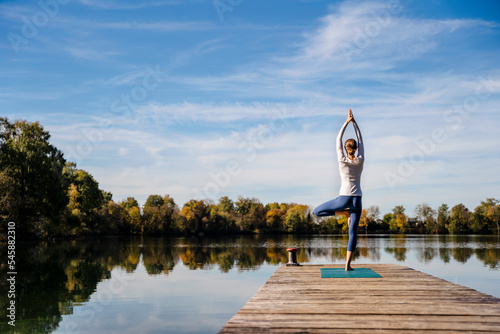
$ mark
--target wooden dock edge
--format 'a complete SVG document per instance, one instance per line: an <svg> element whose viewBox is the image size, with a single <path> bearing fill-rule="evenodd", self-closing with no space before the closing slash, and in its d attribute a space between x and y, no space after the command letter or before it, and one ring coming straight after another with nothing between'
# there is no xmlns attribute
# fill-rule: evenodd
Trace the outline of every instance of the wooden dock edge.
<svg viewBox="0 0 500 334"><path fill-rule="evenodd" d="M383 278L321 278L320 268L342 268L343 264L338 265L323 265L281 266L271 276L268 280L238 313L229 320L219 333L423 333L500 333L500 299L401 265L391 264L364 264L353 265L354 269L362 267L371 269L380 274Z"/></svg>

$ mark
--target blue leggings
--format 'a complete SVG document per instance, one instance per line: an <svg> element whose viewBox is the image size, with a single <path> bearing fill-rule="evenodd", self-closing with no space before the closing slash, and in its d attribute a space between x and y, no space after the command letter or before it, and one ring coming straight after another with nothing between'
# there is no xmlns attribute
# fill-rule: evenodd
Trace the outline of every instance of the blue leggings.
<svg viewBox="0 0 500 334"><path fill-rule="evenodd" d="M362 205L361 196L339 196L337 198L324 203L315 208L314 211L315 215L319 217L328 216L334 216L336 211L349 211L351 221L349 229L349 238L347 250L352 252L356 249L358 227L361 215L362 209Z"/></svg>

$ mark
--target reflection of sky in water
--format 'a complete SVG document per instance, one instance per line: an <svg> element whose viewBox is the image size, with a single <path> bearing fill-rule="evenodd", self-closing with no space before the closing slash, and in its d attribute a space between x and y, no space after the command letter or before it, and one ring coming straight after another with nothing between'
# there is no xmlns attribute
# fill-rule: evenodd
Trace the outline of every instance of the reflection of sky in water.
<svg viewBox="0 0 500 334"><path fill-rule="evenodd" d="M258 270L239 271L235 267L227 273L222 273L216 268L208 270L190 270L180 263L167 275L149 276L141 262L133 274L127 274L123 271L116 269L112 271L112 279L100 282L95 292L88 302L74 308L73 315L64 316L56 333L217 333L224 324L252 297L271 275L276 270L275 266L262 265ZM118 275L127 279L116 280Z"/></svg>
<svg viewBox="0 0 500 334"><path fill-rule="evenodd" d="M73 314L64 316L55 333L215 333L250 299L279 266L265 263L250 270L242 270L234 267L224 274L217 265L206 265L203 270L190 270L179 260L169 274L148 275L142 261L132 274L116 268L112 270L112 278L99 283L89 301L74 307ZM498 251L500 243L497 237L466 237L452 238L444 236L367 236L360 235L357 256L352 264L357 265L373 263L393 263L403 265L495 296L500 298L500 270L488 266L477 257L477 253L491 249ZM285 249L291 246L299 248L299 262L314 264L323 263L343 263L347 237L337 236L316 236L300 238L292 237L253 240L244 246L240 241L233 244L224 241L209 243L203 246L208 248L227 247L232 248L251 247L255 249ZM185 248L190 246L179 243L173 247Z"/></svg>

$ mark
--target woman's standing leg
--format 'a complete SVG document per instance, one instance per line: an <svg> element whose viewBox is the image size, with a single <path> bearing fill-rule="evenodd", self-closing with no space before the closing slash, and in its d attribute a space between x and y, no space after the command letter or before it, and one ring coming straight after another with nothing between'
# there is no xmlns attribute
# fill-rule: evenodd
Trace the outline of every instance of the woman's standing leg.
<svg viewBox="0 0 500 334"><path fill-rule="evenodd" d="M351 208L350 209L350 215L349 238L346 259L345 270L353 270L350 266L351 261L353 253L356 249L358 233L358 227L362 211L361 198L360 196L353 196L352 199L353 199Z"/></svg>

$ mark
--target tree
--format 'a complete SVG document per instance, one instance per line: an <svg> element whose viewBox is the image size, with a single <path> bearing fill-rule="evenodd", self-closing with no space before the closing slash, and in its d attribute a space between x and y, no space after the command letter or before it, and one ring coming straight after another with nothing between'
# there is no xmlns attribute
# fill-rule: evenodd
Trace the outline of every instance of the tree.
<svg viewBox="0 0 500 334"><path fill-rule="evenodd" d="M404 213L405 209L403 205L399 205L401 206L395 206L392 211L392 216L390 222L389 221L390 230L395 232L404 233L408 232L410 227L408 222L408 218Z"/></svg>
<svg viewBox="0 0 500 334"><path fill-rule="evenodd" d="M92 227L91 232L97 232L103 234L121 234L129 231L127 218L127 210L113 201L110 201L100 209L95 217L96 224Z"/></svg>
<svg viewBox="0 0 500 334"><path fill-rule="evenodd" d="M258 199L254 198L244 198L240 195L235 203L237 214L237 223L242 231L251 231L265 227L266 223L265 218L265 210L263 205Z"/></svg>
<svg viewBox="0 0 500 334"><path fill-rule="evenodd" d="M370 206L368 209L368 213L367 217L372 220L375 221L379 220L380 210L378 206Z"/></svg>
<svg viewBox="0 0 500 334"><path fill-rule="evenodd" d="M309 207L305 205L299 205L297 204L292 207L288 209L286 215L284 223L284 227L287 232L305 232L309 229L308 223L309 223L308 219Z"/></svg>
<svg viewBox="0 0 500 334"><path fill-rule="evenodd" d="M145 234L157 234L161 232L161 226L162 222L160 214L159 207L155 206L144 206L143 211L143 219L142 232Z"/></svg>
<svg viewBox="0 0 500 334"><path fill-rule="evenodd" d="M127 210L129 210L135 207L139 207L139 204L137 200L133 197L127 197L127 199L120 202L119 203L120 206Z"/></svg>
<svg viewBox="0 0 500 334"><path fill-rule="evenodd" d="M366 209L362 209L359 225L360 232L366 233L368 229L369 222L368 215L368 210Z"/></svg>
<svg viewBox="0 0 500 334"><path fill-rule="evenodd" d="M500 236L500 206L498 203L497 205L490 207L487 212L486 215L492 222L494 225L496 229L496 234L499 234ZM492 230L494 232L495 232L493 228Z"/></svg>
<svg viewBox="0 0 500 334"><path fill-rule="evenodd" d="M393 219L393 215L392 213L388 213L384 215L380 225L384 227L387 231L391 230L391 222Z"/></svg>
<svg viewBox="0 0 500 334"><path fill-rule="evenodd" d="M428 204L424 203L423 203L416 206L415 213L417 217L417 222L419 226L425 226L425 227L428 232L437 233L437 222L435 218L436 212L436 211L431 208Z"/></svg>
<svg viewBox="0 0 500 334"><path fill-rule="evenodd" d="M117 204L124 209L122 217L124 221L125 229L130 233L136 233L143 232L143 227L141 213L138 201L133 197L128 197Z"/></svg>
<svg viewBox="0 0 500 334"><path fill-rule="evenodd" d="M446 226L448 230L451 234L462 234L470 232L469 223L469 219L470 213L468 209L462 204L458 204L451 209L449 218L448 223Z"/></svg>
<svg viewBox="0 0 500 334"><path fill-rule="evenodd" d="M219 199L219 202L217 206L217 211L226 213L231 214L235 211L235 206L233 201L226 196L224 196Z"/></svg>
<svg viewBox="0 0 500 334"><path fill-rule="evenodd" d="M367 209L363 209L361 214L359 226L361 231L365 232L373 232L377 230L377 221L380 214L380 211L378 206L371 206Z"/></svg>
<svg viewBox="0 0 500 334"><path fill-rule="evenodd" d="M266 212L265 217L267 228L275 232L280 232L284 231L284 223L287 212L286 210L282 209L278 203L267 204L265 208Z"/></svg>
<svg viewBox="0 0 500 334"><path fill-rule="evenodd" d="M175 232L176 228L177 228L176 223L176 218L179 210L173 198L166 194L163 198L163 203L159 208L161 220L161 229L163 233L168 233Z"/></svg>
<svg viewBox="0 0 500 334"><path fill-rule="evenodd" d="M9 174L8 168L0 172L0 227L4 222L6 223L13 214L19 212L21 204L19 202L19 197L16 191L15 182L13 178ZM5 227L3 230L4 231L8 230Z"/></svg>
<svg viewBox="0 0 500 334"><path fill-rule="evenodd" d="M104 203L104 199L102 191L99 189L99 185L97 181L87 172L83 170L77 170L73 175L71 182L71 184L75 186L78 191L80 195L78 200L80 205L80 210L84 215L90 219L93 217L94 209L99 209Z"/></svg>
<svg viewBox="0 0 500 334"><path fill-rule="evenodd" d="M209 214L207 206L204 201L200 200L195 200L193 199L186 203L185 203L180 213L183 219L182 227L186 231L193 233L197 233L202 231L205 227L205 222L208 222L208 218Z"/></svg>
<svg viewBox="0 0 500 334"><path fill-rule="evenodd" d="M136 207L131 207L128 211L129 225L128 223L131 232L133 233L137 233L142 232L142 219L140 209L138 206L134 206Z"/></svg>
<svg viewBox="0 0 500 334"><path fill-rule="evenodd" d="M496 229L498 232L498 219L495 223L495 208L498 204L498 200L491 198L487 198L486 201L481 201L480 205L476 207L470 218L470 227L474 233L480 233L484 234L495 233Z"/></svg>
<svg viewBox="0 0 500 334"><path fill-rule="evenodd" d="M443 204L438 208L437 225L437 229L438 233L444 233L448 232L447 228L448 222L448 218L449 214L448 210L448 206L447 204Z"/></svg>
<svg viewBox="0 0 500 334"><path fill-rule="evenodd" d="M103 206L107 204L110 201L112 201L112 193L107 191L101 190L102 198L103 198L102 203Z"/></svg>
<svg viewBox="0 0 500 334"><path fill-rule="evenodd" d="M145 204L144 205L145 209L147 207L159 207L163 205L164 204L164 200L162 196L160 195L149 195L147 199Z"/></svg>
<svg viewBox="0 0 500 334"><path fill-rule="evenodd" d="M33 234L43 233L43 227L36 224L37 220L44 220L39 218L45 217L53 221L62 213L68 201L64 179L62 173L65 163L64 154L49 143L50 135L38 122L16 121L12 123L6 118L0 117L0 171L7 171L10 182L11 193L16 194L16 205L10 206L11 210L6 215L20 222L18 234L28 233Z"/></svg>

